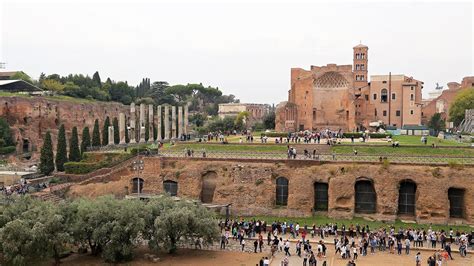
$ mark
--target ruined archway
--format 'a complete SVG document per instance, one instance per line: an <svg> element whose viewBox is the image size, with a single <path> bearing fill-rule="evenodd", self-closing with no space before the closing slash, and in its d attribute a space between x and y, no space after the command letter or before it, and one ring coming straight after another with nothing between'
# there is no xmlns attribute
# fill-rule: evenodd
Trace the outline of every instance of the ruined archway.
<svg viewBox="0 0 474 266"><path fill-rule="evenodd" d="M376 194L372 180L360 180L355 183L355 213L376 213Z"/></svg>
<svg viewBox="0 0 474 266"><path fill-rule="evenodd" d="M416 205L416 191L417 187L416 183L410 180L403 180L402 182L401 180L399 187L398 210L398 214L405 215L415 215Z"/></svg>
<svg viewBox="0 0 474 266"><path fill-rule="evenodd" d="M454 188L452 187L448 189L448 195L450 210L449 208L450 218L464 218L464 212L465 206L464 201L465 189L459 188Z"/></svg>
<svg viewBox="0 0 474 266"><path fill-rule="evenodd" d="M288 201L288 188L289 182L287 178L283 177L278 177L276 180L276 205L282 206L286 206Z"/></svg>
<svg viewBox="0 0 474 266"><path fill-rule="evenodd" d="M217 176L216 172L212 171L208 172L206 172L202 177L201 202L205 203L212 203L216 186Z"/></svg>
<svg viewBox="0 0 474 266"><path fill-rule="evenodd" d="M132 179L132 193L142 193L142 192L144 185L144 180L141 178L136 177Z"/></svg>
<svg viewBox="0 0 474 266"><path fill-rule="evenodd" d="M315 182L314 185L314 210L317 211L328 211L328 185L327 183Z"/></svg>
<svg viewBox="0 0 474 266"><path fill-rule="evenodd" d="M164 181L163 182L163 187L164 191L170 195L171 196L177 196L178 187L178 183L174 181L170 180L166 180Z"/></svg>

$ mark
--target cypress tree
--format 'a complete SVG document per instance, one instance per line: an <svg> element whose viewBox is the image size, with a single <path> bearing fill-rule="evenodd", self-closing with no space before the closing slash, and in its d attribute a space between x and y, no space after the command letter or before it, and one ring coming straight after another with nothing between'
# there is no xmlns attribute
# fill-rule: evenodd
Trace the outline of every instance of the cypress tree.
<svg viewBox="0 0 474 266"><path fill-rule="evenodd" d="M102 146L104 146L108 145L108 139L109 135L108 133L108 129L110 125L110 118L107 116L104 122L102 134Z"/></svg>
<svg viewBox="0 0 474 266"><path fill-rule="evenodd" d="M41 148L40 163L39 168L41 173L48 175L52 172L54 171L54 157L52 144L51 135L49 131L45 134L45 138L42 149Z"/></svg>
<svg viewBox="0 0 474 266"><path fill-rule="evenodd" d="M79 143L78 136L77 127L73 127L72 133L70 141L69 152L69 160L73 162L77 162L81 160L81 156L79 148Z"/></svg>
<svg viewBox="0 0 474 266"><path fill-rule="evenodd" d="M113 120L114 136L114 142L115 144L119 144L120 143L119 124L118 119L115 117Z"/></svg>
<svg viewBox="0 0 474 266"><path fill-rule="evenodd" d="M128 128L126 125L125 132L125 142L127 143L131 142L130 141L129 135Z"/></svg>
<svg viewBox="0 0 474 266"><path fill-rule="evenodd" d="M145 120L145 141L147 142L149 139L150 133L149 126L149 122L148 115Z"/></svg>
<svg viewBox="0 0 474 266"><path fill-rule="evenodd" d="M99 123L98 119L96 119L94 125L92 137L92 145L93 147L97 147L101 146L100 134L99 127Z"/></svg>
<svg viewBox="0 0 474 266"><path fill-rule="evenodd" d="M86 125L86 127L84 127L82 133L81 150L81 154L82 154L87 151L87 148L91 146L91 139L89 129Z"/></svg>
<svg viewBox="0 0 474 266"><path fill-rule="evenodd" d="M57 170L61 172L65 171L64 170L64 163L66 163L68 159L67 156L67 147L65 129L63 123L60 127L58 134L57 146L56 155L56 162L55 160Z"/></svg>

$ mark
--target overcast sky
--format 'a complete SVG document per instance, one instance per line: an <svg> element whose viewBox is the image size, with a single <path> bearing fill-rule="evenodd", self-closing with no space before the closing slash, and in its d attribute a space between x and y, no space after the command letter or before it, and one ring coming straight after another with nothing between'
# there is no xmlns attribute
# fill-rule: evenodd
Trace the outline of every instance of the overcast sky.
<svg viewBox="0 0 474 266"><path fill-rule="evenodd" d="M443 85L451 81L460 82L463 76L473 76L473 6L471 2L449 3L406 2L395 4L371 2L347 2L327 3L268 1L244 1L240 3L195 1L163 1L159 3L127 1L91 1L57 2L4 0L0 7L0 62L6 62L9 70L22 70L37 79L41 72L65 75L69 73L82 73L92 75L97 69L104 81L108 76L115 80L126 80L132 85L138 84L143 77L149 77L152 81L165 80L172 84L200 83L218 87L226 94L235 94L242 102L275 103L286 100L290 84L290 67L299 67L309 69L310 65L325 65L329 63L352 64L352 47L361 42L369 46L369 74L405 74L425 82L424 95L434 89L436 81Z"/></svg>

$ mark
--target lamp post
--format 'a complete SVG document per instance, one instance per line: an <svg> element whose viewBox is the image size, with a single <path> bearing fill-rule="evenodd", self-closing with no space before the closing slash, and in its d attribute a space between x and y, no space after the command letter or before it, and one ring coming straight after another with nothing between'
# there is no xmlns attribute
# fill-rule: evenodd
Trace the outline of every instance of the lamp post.
<svg viewBox="0 0 474 266"><path fill-rule="evenodd" d="M139 154L137 157L137 160L133 161L132 165L132 169L136 171L137 171L137 191L138 197L140 200L140 180L141 182L140 175L141 173L144 169L144 161L140 159Z"/></svg>

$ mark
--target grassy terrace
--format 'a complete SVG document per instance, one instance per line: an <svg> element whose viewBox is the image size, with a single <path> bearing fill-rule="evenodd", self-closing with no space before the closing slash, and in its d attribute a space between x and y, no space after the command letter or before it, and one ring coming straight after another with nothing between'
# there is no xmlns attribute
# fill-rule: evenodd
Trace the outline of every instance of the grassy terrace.
<svg viewBox="0 0 474 266"><path fill-rule="evenodd" d="M0 97L16 97L27 98L40 97L44 99L53 100L64 101L76 103L92 103L97 102L96 100L92 99L79 98L71 97L63 95L49 96L33 96L25 94L20 93L16 93L6 92L0 91Z"/></svg>
<svg viewBox="0 0 474 266"><path fill-rule="evenodd" d="M430 225L434 230L439 230L443 229L449 232L449 229L458 230L462 231L467 232L474 230L473 228L467 225L456 225L434 224L405 223L400 220L396 220L395 222L369 221L365 219L358 217L351 219L333 219L326 216L320 215L316 215L312 217L302 217L298 218L284 217L260 216L244 217L237 217L237 219L242 218L246 220L254 219L266 221L269 226L274 221L299 223L301 228L304 228L304 224L310 227L314 224L317 225L322 225L332 223L337 223L339 229L343 223L346 227L347 230L351 224L356 225L357 223L360 225L369 225L371 230L377 229L383 227L395 226L396 229L401 228L423 228L427 230Z"/></svg>

